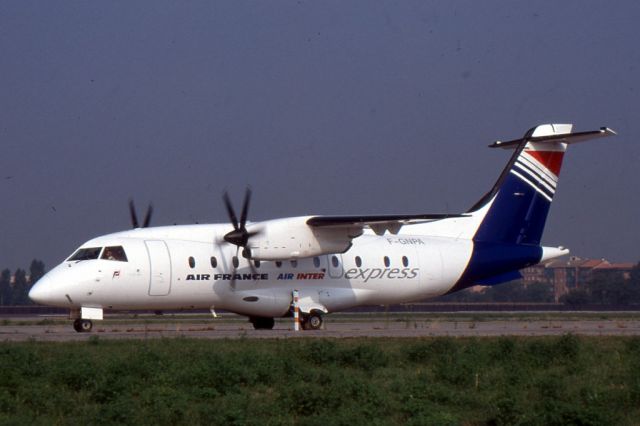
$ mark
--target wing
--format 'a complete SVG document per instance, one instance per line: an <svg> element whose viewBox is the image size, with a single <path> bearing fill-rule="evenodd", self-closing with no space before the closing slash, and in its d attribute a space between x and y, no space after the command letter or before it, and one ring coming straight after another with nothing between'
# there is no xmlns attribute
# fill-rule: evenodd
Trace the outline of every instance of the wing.
<svg viewBox="0 0 640 426"><path fill-rule="evenodd" d="M450 218L455 218L469 216L465 214L421 214L417 215L387 215L365 216L304 216L269 220L248 225L248 231L253 234L248 243L251 253L251 258L256 260L275 261L310 257L336 253L345 253L352 245L352 240L363 234L365 228L371 229L378 235L382 235L387 231L393 234L397 234L403 225L430 222Z"/></svg>
<svg viewBox="0 0 640 426"><path fill-rule="evenodd" d="M397 234L403 225L430 222L449 218L464 217L469 215L461 214L420 214L416 215L384 215L362 216L313 216L306 221L307 225L313 228L349 228L347 229L359 228L361 232L366 228L370 228L378 235L382 235L387 231L393 234Z"/></svg>

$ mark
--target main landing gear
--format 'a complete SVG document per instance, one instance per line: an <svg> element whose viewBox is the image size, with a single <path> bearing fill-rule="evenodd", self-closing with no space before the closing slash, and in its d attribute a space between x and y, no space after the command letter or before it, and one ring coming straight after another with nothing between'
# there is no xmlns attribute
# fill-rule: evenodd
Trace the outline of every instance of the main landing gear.
<svg viewBox="0 0 640 426"><path fill-rule="evenodd" d="M322 328L323 322L322 313L319 311L313 311L310 313L305 315L303 314L301 323L304 330L318 330Z"/></svg>
<svg viewBox="0 0 640 426"><path fill-rule="evenodd" d="M92 328L93 325L91 320L78 318L74 320L73 326L76 332L89 332L93 329Z"/></svg>
<svg viewBox="0 0 640 426"><path fill-rule="evenodd" d="M270 330L274 328L275 322L274 318L268 317L250 317L250 321L253 325L255 330Z"/></svg>
<svg viewBox="0 0 640 426"><path fill-rule="evenodd" d="M301 325L304 330L318 330L322 328L323 324L323 319L321 311L314 311L308 314L303 314L301 317ZM253 325L254 329L259 330L270 330L274 328L275 322L274 318L268 317L250 317L249 320Z"/></svg>

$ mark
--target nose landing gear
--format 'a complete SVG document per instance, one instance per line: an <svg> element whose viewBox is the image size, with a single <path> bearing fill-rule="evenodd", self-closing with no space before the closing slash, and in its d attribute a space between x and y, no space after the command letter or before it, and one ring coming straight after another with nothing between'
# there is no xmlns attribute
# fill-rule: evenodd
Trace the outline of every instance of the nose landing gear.
<svg viewBox="0 0 640 426"><path fill-rule="evenodd" d="M91 320L77 318L79 319L74 320L73 326L76 332L89 332L93 329L92 328L93 325Z"/></svg>

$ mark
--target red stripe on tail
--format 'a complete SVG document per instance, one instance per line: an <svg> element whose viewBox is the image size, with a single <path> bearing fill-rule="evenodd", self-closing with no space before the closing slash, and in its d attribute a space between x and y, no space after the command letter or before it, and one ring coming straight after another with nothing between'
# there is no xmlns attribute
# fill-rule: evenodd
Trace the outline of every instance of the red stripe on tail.
<svg viewBox="0 0 640 426"><path fill-rule="evenodd" d="M559 176L561 168L564 152L556 151L540 151L528 150L527 153L533 157L557 176Z"/></svg>

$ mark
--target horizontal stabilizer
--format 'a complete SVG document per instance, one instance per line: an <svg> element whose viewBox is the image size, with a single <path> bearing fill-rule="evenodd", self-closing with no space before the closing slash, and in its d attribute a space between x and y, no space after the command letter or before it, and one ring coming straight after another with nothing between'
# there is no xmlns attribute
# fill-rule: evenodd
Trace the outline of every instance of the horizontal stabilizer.
<svg viewBox="0 0 640 426"><path fill-rule="evenodd" d="M562 247L542 247L542 255L539 263L543 263L550 260L560 257L568 255L570 253L569 249Z"/></svg>
<svg viewBox="0 0 640 426"><path fill-rule="evenodd" d="M601 127L599 130L593 131L570 133L570 131L565 133L553 133L545 135L535 135L539 132L534 132L532 136L526 139L529 142L536 143L553 142L569 144L583 142L592 139L616 135L615 131L606 127ZM488 147L495 148L511 149L517 147L522 143L523 138L507 141L496 141ZM562 125L544 125L547 126L564 126ZM538 126L537 130L545 126Z"/></svg>

